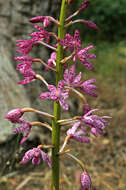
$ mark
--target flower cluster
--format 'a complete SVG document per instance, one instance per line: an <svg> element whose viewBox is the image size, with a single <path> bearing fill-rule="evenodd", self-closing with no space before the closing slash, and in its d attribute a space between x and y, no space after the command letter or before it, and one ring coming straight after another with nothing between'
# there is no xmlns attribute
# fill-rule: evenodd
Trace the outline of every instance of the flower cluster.
<svg viewBox="0 0 126 190"><path fill-rule="evenodd" d="M88 126L90 128L90 132L96 137L99 135L97 134L103 135L103 129L110 124L109 123L109 122L105 120L105 118L108 119L112 117L106 116L101 116L101 117L97 115L93 115L92 113L96 111L98 111L98 109L94 109L87 112L87 113L82 116L77 120L74 123L73 127L71 128L67 131L67 135L71 135L69 136L79 142L84 143L88 143L90 142L89 138L85 137L87 135L84 125ZM76 131L80 125L81 129L77 132ZM84 135L85 136L80 136L80 135Z"/></svg>
<svg viewBox="0 0 126 190"><path fill-rule="evenodd" d="M96 59L96 56L93 54L89 54L88 51L93 48L93 45L88 46L83 49L82 50L82 46L81 44L79 31L76 28L74 35L74 37L73 37L69 34L67 34L65 35L65 39L59 39L59 43L68 49L69 49L71 53L74 53L73 59L73 63L74 61L75 63L78 58L82 64L87 68L90 70L93 70L94 68L92 64L87 60L90 59Z"/></svg>
<svg viewBox="0 0 126 190"><path fill-rule="evenodd" d="M60 31L58 35L52 32L48 32L48 26L52 23L56 24L59 30L61 30L61 23L57 20L52 17L48 16L38 16L30 19L29 21L34 24L34 29L38 30L31 33L28 40L17 40L17 52L22 55L14 58L14 60L19 62L16 68L24 77L18 84L22 85L27 84L34 81L38 79L42 81L45 84L48 91L40 94L39 98L45 100L51 100L55 102L54 107L54 116L47 113L29 108L19 109L15 109L9 112L4 117L13 123L22 125L13 130L13 133L26 133L21 141L21 144L26 141L33 125L39 125L47 127L52 133L52 139L54 139L55 133L59 134L56 130L61 127L67 125L71 126L71 122L74 125L68 129L66 133L66 138L61 148L58 147L59 141L56 145L52 140L52 145L40 145L36 148L31 149L26 152L21 162L23 164L27 163L30 160L32 160L32 164L39 164L41 159L46 162L50 167L56 171L54 163L51 163L55 160L54 157L58 155L63 154L65 147L69 145L72 139L80 143L90 143L90 138L88 134L86 129L88 128L91 134L93 134L97 138L98 134L102 135L105 127L109 125L109 122L105 120L111 118L108 116L99 116L92 113L100 109L91 109L88 103L85 94L93 97L97 97L96 91L98 88L96 84L94 84L96 81L95 77L84 81L83 72L76 73L76 69L78 62L76 65L77 60L86 68L90 70L94 70L94 65L89 61L96 59L96 55L90 52L94 47L92 44L84 48L82 47L82 43L80 38L80 34L78 29L76 29L73 36L71 34ZM81 98L83 106L83 114L80 116L76 116L70 119L60 120L60 107L65 110L69 110L69 106L66 99L70 97L71 91L77 94L79 98ZM88 7L90 0L85 0L80 6L78 10L71 15L65 20L65 15L63 16L64 22L64 28L66 28L73 24L80 22L92 29L97 30L98 28L96 24L91 21L86 20L82 19L76 20L72 20L75 16ZM45 66L45 71L54 71L56 75L56 85L50 84L40 75L35 72L31 66L37 62ZM41 58L33 58L29 57L29 53L31 52L33 47L38 44L43 45L48 48L52 51L50 56L46 64ZM52 128L48 123L34 122L30 122L22 118L24 112L35 112L51 118L53 120ZM83 169L81 176L81 186L82 190L90 190L92 186L90 177L83 167L83 164L80 164ZM52 148L52 153L54 149L54 153L55 151L60 150L56 155L52 154L52 161L48 155L42 150L44 148ZM51 37L55 38L55 44L52 45L50 39ZM63 57L63 53L68 50L67 57ZM82 163L78 159L73 156L70 157L74 158L78 163ZM72 60L73 64L71 66L71 62L68 60ZM69 4L69 1L62 1ZM56 136L57 140L60 137ZM40 25L36 25L37 22Z"/></svg>

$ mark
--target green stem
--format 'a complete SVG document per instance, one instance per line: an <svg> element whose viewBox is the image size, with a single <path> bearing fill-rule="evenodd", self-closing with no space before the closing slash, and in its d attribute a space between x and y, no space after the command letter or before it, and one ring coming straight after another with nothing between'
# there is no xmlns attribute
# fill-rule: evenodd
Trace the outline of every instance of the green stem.
<svg viewBox="0 0 126 190"><path fill-rule="evenodd" d="M55 147L52 150L52 166L53 164L52 171L52 190L59 190L59 156L58 156L60 141L60 127L58 123L57 122L60 118L61 109L59 103L55 101L54 104L54 118L52 122L52 145ZM56 87L57 85L59 80L61 80L63 75L63 71L62 64L59 62L63 59L63 55L64 51L63 48L59 43L57 48L56 63L56 71L57 69L56 78ZM67 5L66 0L62 0L60 16L60 26L58 28L58 39L64 38L65 34L64 23L65 23L66 11Z"/></svg>

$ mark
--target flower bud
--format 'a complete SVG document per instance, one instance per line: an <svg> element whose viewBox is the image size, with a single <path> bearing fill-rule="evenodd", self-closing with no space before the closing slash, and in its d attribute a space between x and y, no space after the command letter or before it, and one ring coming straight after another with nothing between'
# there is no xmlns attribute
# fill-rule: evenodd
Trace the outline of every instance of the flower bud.
<svg viewBox="0 0 126 190"><path fill-rule="evenodd" d="M79 9L79 13L80 12L87 8L90 2L90 0L85 0L81 5Z"/></svg>
<svg viewBox="0 0 126 190"><path fill-rule="evenodd" d="M5 116L5 118L9 120L13 123L18 123L18 122L20 118L23 114L22 110L18 108L16 109L14 109L8 112Z"/></svg>
<svg viewBox="0 0 126 190"><path fill-rule="evenodd" d="M83 113L85 114L91 110L90 106L88 104L84 104L83 107Z"/></svg>
<svg viewBox="0 0 126 190"><path fill-rule="evenodd" d="M87 172L83 172L81 175L81 189L84 190L91 190L92 186L91 179Z"/></svg>

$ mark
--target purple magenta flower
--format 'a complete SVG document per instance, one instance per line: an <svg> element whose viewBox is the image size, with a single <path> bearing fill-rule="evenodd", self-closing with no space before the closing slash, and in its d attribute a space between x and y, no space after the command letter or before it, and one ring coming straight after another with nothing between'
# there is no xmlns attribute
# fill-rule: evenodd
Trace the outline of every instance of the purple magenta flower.
<svg viewBox="0 0 126 190"><path fill-rule="evenodd" d="M72 87L79 87L82 82L81 79L81 71L76 77L75 74L75 65L72 65L69 71L67 68L64 73L64 80L63 81L65 86Z"/></svg>
<svg viewBox="0 0 126 190"><path fill-rule="evenodd" d="M77 58L79 59L84 66L90 70L93 70L94 68L94 66L87 60L90 59L96 59L96 56L93 54L88 54L87 52L94 47L92 46L94 45L90 45L90 46L85 47L87 48L82 49L79 51L77 53L74 57L73 60L75 62Z"/></svg>
<svg viewBox="0 0 126 190"><path fill-rule="evenodd" d="M30 65L32 61L32 57L31 59L30 57L26 55L27 56L22 56L14 57L14 60L17 61L24 62L28 62L28 65L30 62Z"/></svg>
<svg viewBox="0 0 126 190"><path fill-rule="evenodd" d="M83 172L81 175L81 190L91 190L92 188L92 184L91 179L87 172Z"/></svg>
<svg viewBox="0 0 126 190"><path fill-rule="evenodd" d="M78 30L75 30L74 36L73 38L70 34L66 34L65 39L59 39L59 43L67 48L71 51L71 53L75 52L75 54L73 58L74 63L78 57L78 59L79 59L84 66L90 70L94 69L94 66L87 60L90 59L96 59L96 56L93 54L89 54L88 51L93 48L93 45L88 46L83 49L82 48L80 39L80 35Z"/></svg>
<svg viewBox="0 0 126 190"><path fill-rule="evenodd" d="M32 59L33 61L33 59L28 56L24 56L20 57L15 57L14 60L22 62L20 63L22 64L18 64L16 68L16 69L20 71L21 70L25 70L30 69L33 63Z"/></svg>
<svg viewBox="0 0 126 190"><path fill-rule="evenodd" d="M22 110L18 108L19 109L14 109L8 112L5 116L5 118L9 120L13 123L19 123L20 119L21 118L23 114Z"/></svg>
<svg viewBox="0 0 126 190"><path fill-rule="evenodd" d="M25 142L26 141L31 130L32 124L31 126L30 122L27 121L22 119L22 123L23 125L14 129L13 130L14 135L15 134L20 133L24 133L25 131L25 134L23 138L20 143L21 144Z"/></svg>
<svg viewBox="0 0 126 190"><path fill-rule="evenodd" d="M15 57L14 59L17 61L21 61L22 63L17 65L16 69L20 71L21 75L22 73L24 77L24 80L21 81L17 84L26 84L31 82L35 80L36 79L35 75L36 77L36 74L32 69L31 67L34 62L33 63L33 59L28 56L24 56L20 57Z"/></svg>
<svg viewBox="0 0 126 190"><path fill-rule="evenodd" d="M43 160L43 161L47 162L50 168L52 167L52 163L51 160L47 154L40 149L38 148L35 148L31 149L25 153L25 154L21 162L23 164L27 163L28 161L32 159L32 164L40 164L40 155L41 157Z"/></svg>
<svg viewBox="0 0 126 190"><path fill-rule="evenodd" d="M58 102L58 100L60 104L63 109L68 110L69 107L66 101L64 100L69 97L69 91L64 89L64 85L62 81L59 81L58 84L57 88L53 85L48 85L48 90L51 92L45 92L40 94L40 98L43 99L50 99Z"/></svg>
<svg viewBox="0 0 126 190"><path fill-rule="evenodd" d="M26 55L32 50L33 46L35 43L36 42L35 39L32 39L28 40L16 40L18 41L15 41L19 43L15 46L18 47L17 52L22 53L20 54Z"/></svg>
<svg viewBox="0 0 126 190"><path fill-rule="evenodd" d="M74 36L73 38L70 34L66 34L65 37L65 39L59 39L59 43L64 46L68 48L71 52L71 54L74 50L75 51L77 52L81 50L81 47L80 34L78 30L75 30Z"/></svg>
<svg viewBox="0 0 126 190"><path fill-rule="evenodd" d="M36 74L31 68L23 67L24 68L20 68L20 72L23 74L24 78L25 79L17 83L21 85L30 83L31 82L36 80Z"/></svg>
<svg viewBox="0 0 126 190"><path fill-rule="evenodd" d="M96 90L97 88L97 86L90 83L96 82L96 79L90 79L84 82L82 82L81 77L81 71L76 77L75 74L75 65L72 65L69 71L67 68L64 73L64 79L62 80L65 86L66 86L74 88L78 87L79 88L82 90L83 90L83 92L90 95L94 97L97 97L97 94L92 90Z"/></svg>
<svg viewBox="0 0 126 190"><path fill-rule="evenodd" d="M109 122L103 119L107 118L106 119L112 118L108 116L100 116L102 117L95 115L91 114L96 111L98 111L98 109L94 109L92 110L91 110L88 112L83 116L82 117L82 121L90 127L91 131L92 134L97 137L97 135L98 133L102 135L103 133L103 129L106 128L104 127L109 125Z"/></svg>
<svg viewBox="0 0 126 190"><path fill-rule="evenodd" d="M76 131L81 124L80 120L79 122L77 122L73 125L74 126L67 131L67 135L71 137L69 138L71 138L81 143L89 143L90 142L89 138L85 137L86 133L84 128L85 127L81 126L81 130L77 131ZM83 135L85 136L82 136Z"/></svg>
<svg viewBox="0 0 126 190"><path fill-rule="evenodd" d="M97 79L91 78L93 79L90 79L84 82L80 85L80 87L83 91L84 92L87 94L88 94L94 97L97 97L97 94L92 90L96 90L98 87L96 85L90 84L97 81L95 80Z"/></svg>
<svg viewBox="0 0 126 190"><path fill-rule="evenodd" d="M87 8L90 2L90 0L85 0L81 5L79 9L79 12L82 11Z"/></svg>
<svg viewBox="0 0 126 190"><path fill-rule="evenodd" d="M43 161L48 163L49 167L52 168L52 163L49 156L43 151L41 149L41 154Z"/></svg>
<svg viewBox="0 0 126 190"><path fill-rule="evenodd" d="M50 59L48 59L48 66L55 68L56 66L56 52L52 52L51 55ZM49 71L50 70L47 66L46 69L46 71Z"/></svg>
<svg viewBox="0 0 126 190"><path fill-rule="evenodd" d="M35 40L33 41L40 41L46 39L46 42L49 43L50 37L50 36L49 32L48 32L39 26L37 25L35 25L34 28L36 28L38 31L39 29L39 31L31 33L30 35L32 38L33 39Z"/></svg>

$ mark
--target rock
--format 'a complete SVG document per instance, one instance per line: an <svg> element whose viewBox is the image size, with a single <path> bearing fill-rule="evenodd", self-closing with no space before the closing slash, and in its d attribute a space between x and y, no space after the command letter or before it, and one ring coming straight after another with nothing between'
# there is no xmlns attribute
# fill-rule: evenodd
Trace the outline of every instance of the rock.
<svg viewBox="0 0 126 190"><path fill-rule="evenodd" d="M0 120L0 143L2 143L4 142L11 136L12 132L13 125L5 119L4 118L5 113L6 113L10 110L16 108L30 107L30 102L28 98L24 89L24 87L17 85L19 78L13 67L13 66L10 62L10 56L7 52L5 47L0 47L0 65L1 63L0 72L0 91L1 89L0 98L0 115L1 119Z"/></svg>

